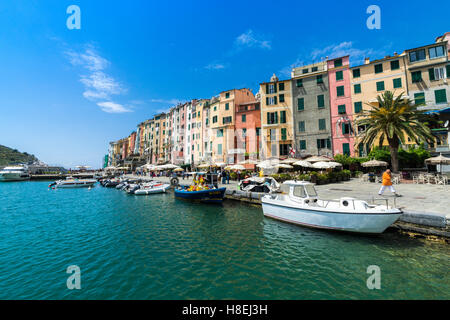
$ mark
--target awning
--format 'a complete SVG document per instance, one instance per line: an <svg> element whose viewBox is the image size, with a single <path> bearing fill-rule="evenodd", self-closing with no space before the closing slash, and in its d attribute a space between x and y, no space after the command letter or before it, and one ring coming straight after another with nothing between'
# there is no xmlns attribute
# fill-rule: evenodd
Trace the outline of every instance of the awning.
<svg viewBox="0 0 450 320"><path fill-rule="evenodd" d="M450 113L450 107L448 107L443 109L437 110L433 110L425 112L425 114L429 114L438 113L436 114L445 113Z"/></svg>

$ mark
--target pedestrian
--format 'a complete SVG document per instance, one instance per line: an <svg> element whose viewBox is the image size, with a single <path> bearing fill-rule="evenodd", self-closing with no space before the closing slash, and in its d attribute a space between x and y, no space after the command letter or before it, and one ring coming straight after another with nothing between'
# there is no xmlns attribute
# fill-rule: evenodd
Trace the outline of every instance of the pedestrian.
<svg viewBox="0 0 450 320"><path fill-rule="evenodd" d="M226 178L227 184L229 184L230 178L230 174L227 170L225 173L226 174Z"/></svg>
<svg viewBox="0 0 450 320"><path fill-rule="evenodd" d="M387 187L388 189L397 197L401 195L398 195L392 185L391 176L391 171L392 170L388 169L383 173L382 178L382 185L378 193L378 195L382 195Z"/></svg>

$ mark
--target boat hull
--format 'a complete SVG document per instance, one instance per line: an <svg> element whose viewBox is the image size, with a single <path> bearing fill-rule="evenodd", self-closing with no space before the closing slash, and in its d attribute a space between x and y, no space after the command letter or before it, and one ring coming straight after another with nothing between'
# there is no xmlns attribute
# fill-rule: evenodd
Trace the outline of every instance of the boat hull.
<svg viewBox="0 0 450 320"><path fill-rule="evenodd" d="M266 202L263 200L262 205L264 215L268 217L293 224L315 228L361 233L371 233L375 234L382 233L400 217L402 213L355 213L333 212L329 212L317 210L310 210L303 208L294 208Z"/></svg>
<svg viewBox="0 0 450 320"><path fill-rule="evenodd" d="M217 189L206 190L196 191L189 191L182 189L175 189L174 192L176 198L187 200L196 201L207 203L222 203L223 199L225 195L226 188L219 188Z"/></svg>
<svg viewBox="0 0 450 320"><path fill-rule="evenodd" d="M138 195L148 195L152 194L165 193L168 188L170 188L170 186L169 184L165 184L161 186L156 186L152 188L148 188L140 189L136 190L133 194Z"/></svg>
<svg viewBox="0 0 450 320"><path fill-rule="evenodd" d="M96 181L78 181L76 182L68 182L56 183L54 186L54 188L85 188L92 187L95 185Z"/></svg>
<svg viewBox="0 0 450 320"><path fill-rule="evenodd" d="M4 173L0 174L0 182L7 182L18 181L22 181L29 180L30 178L30 176L19 173Z"/></svg>

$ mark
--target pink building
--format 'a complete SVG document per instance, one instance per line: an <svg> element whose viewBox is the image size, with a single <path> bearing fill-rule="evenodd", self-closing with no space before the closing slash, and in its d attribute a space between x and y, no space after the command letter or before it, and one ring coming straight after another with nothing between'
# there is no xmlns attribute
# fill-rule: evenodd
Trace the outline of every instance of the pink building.
<svg viewBox="0 0 450 320"><path fill-rule="evenodd" d="M349 67L349 56L345 56L339 58L328 60L327 64L330 98L332 147L333 155L340 154L346 154L350 156L354 156L354 130L352 126L353 120L353 114L351 94L351 79Z"/></svg>

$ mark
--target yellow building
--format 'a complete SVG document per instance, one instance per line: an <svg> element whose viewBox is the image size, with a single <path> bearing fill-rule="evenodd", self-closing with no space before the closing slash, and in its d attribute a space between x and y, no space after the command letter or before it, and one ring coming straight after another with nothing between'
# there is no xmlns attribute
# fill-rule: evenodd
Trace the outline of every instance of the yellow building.
<svg viewBox="0 0 450 320"><path fill-rule="evenodd" d="M218 96L211 99L210 108L211 127L212 151L212 160L217 163L222 162L231 164L236 162L236 156L239 151L236 147L235 136L235 110L237 105L255 100L254 94L247 88L241 89L234 89L221 92Z"/></svg>
<svg viewBox="0 0 450 320"><path fill-rule="evenodd" d="M293 144L293 139L294 135L293 128L293 102L292 95L291 80L280 80L274 75L271 77L270 82L260 83L261 107L261 125L262 129L261 140L261 159L273 157L288 156L290 148Z"/></svg>
<svg viewBox="0 0 450 320"><path fill-rule="evenodd" d="M394 92L394 96L402 95L405 99L408 98L408 88L406 72L406 57L404 53L399 55L387 56L385 58L372 61L366 57L364 64L350 68L351 84L351 94L354 119L357 119L359 114L364 110L370 110L371 106L378 106L377 97L386 91L390 91ZM359 143L361 136L364 132L366 128L353 126L356 130L355 145L355 153L360 156L366 156L371 146L365 146ZM387 138L382 145L388 145ZM376 145L378 145L378 141L375 141ZM411 140L407 142L413 143Z"/></svg>

